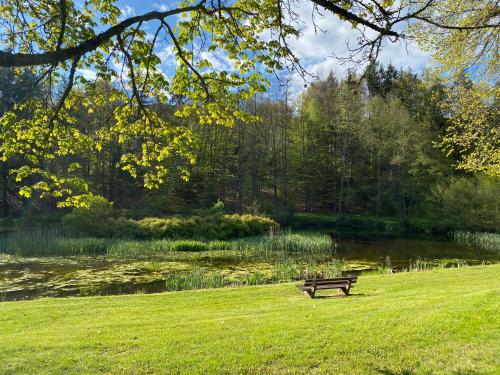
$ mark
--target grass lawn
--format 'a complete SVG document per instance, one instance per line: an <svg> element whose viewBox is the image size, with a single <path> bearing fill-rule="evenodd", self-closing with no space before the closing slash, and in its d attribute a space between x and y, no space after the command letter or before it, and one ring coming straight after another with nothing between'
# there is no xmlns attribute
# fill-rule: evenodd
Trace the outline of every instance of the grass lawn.
<svg viewBox="0 0 500 375"><path fill-rule="evenodd" d="M164 294L52 299L0 303L0 373L12 374L97 373L137 374L150 373L246 373L405 374L500 374L500 265L493 265L410 273L360 277L352 297L307 299L291 284L170 293Z"/></svg>

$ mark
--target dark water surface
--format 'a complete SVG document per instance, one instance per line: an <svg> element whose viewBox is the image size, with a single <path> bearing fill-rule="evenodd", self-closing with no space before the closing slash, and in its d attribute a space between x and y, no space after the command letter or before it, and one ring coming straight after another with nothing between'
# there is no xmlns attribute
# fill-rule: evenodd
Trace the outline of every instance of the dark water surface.
<svg viewBox="0 0 500 375"><path fill-rule="evenodd" d="M177 252L154 258L134 259L118 259L106 255L84 256L17 257L0 253L0 301L30 299L42 297L54 297L165 292L165 275L174 272L181 272L191 269L194 263L208 272L220 273L229 279L236 279L242 275L257 272L265 277L270 275L273 264L272 259L253 254L225 250L204 252ZM395 239L379 238L358 239L337 237L333 236L338 245L334 254L325 255L325 262L335 258L344 260L343 266L346 271L371 271L386 267L390 267L396 270L406 269L419 262L427 266L440 266L445 267L494 263L500 261L500 253L486 252L474 247L457 244L451 241L432 239L400 238Z"/></svg>

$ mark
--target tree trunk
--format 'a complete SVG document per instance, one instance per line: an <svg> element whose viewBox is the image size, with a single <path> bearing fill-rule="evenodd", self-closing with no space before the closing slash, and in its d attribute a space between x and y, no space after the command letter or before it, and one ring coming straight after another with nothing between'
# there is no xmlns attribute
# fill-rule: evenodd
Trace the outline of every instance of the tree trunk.
<svg viewBox="0 0 500 375"><path fill-rule="evenodd" d="M4 217L10 216L10 209L8 201L8 195L9 183L8 179L9 169L7 162L2 162L1 170L2 182L2 212Z"/></svg>

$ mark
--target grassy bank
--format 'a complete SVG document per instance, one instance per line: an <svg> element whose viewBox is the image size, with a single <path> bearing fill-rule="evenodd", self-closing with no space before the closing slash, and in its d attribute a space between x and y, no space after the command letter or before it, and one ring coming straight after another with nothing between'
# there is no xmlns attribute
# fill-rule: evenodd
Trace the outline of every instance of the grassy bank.
<svg viewBox="0 0 500 375"><path fill-rule="evenodd" d="M0 373L123 373L260 373L415 374L473 374L494 373L500 369L497 354L500 350L500 321L497 313L500 308L500 265L361 277L352 297L340 299L306 299L290 284L183 292L166 294L36 300L27 302L0 302Z"/></svg>

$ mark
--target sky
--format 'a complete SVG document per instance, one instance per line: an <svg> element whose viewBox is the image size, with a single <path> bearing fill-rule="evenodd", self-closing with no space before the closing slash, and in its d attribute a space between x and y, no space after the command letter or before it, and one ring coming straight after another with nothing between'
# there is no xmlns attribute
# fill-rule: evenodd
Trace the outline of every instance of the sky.
<svg viewBox="0 0 500 375"><path fill-rule="evenodd" d="M293 51L300 59L303 66L312 74L321 78L331 72L341 77L350 66L342 63L334 56L346 56L348 52L347 41L352 46L356 43L357 32L351 28L350 24L339 19L326 11L322 11L323 17L316 15L315 22L320 30L316 31L312 21L312 3L307 0L298 0L295 10L303 21L300 27L301 31L300 37L290 43ZM395 67L405 69L409 68L416 73L421 73L430 60L430 56L414 44L398 43L394 44L387 42L379 56L379 61L385 65L392 63ZM142 0L119 0L118 4L122 12L123 18L155 10L163 11L176 7L177 1L173 0L155 0L150 2ZM168 74L175 66L175 58L172 53L172 46L163 46L158 52L162 60L161 68ZM223 54L216 52L208 56L215 69L230 69L231 62ZM292 91L304 86L304 81L296 75L292 80ZM92 76L91 70L81 71L80 74Z"/></svg>

